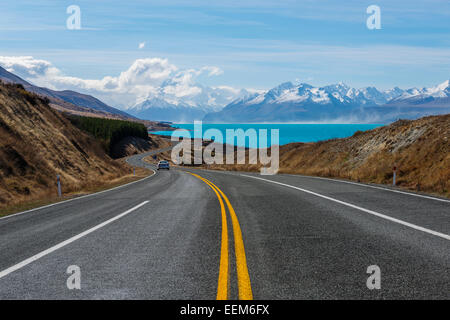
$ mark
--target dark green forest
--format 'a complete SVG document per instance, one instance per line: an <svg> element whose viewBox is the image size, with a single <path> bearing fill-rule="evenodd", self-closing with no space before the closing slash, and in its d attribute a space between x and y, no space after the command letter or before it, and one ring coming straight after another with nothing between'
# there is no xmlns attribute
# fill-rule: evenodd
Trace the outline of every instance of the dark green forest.
<svg viewBox="0 0 450 320"><path fill-rule="evenodd" d="M121 120L79 116L71 115L67 116L71 123L80 129L94 136L98 140L99 140L107 153L109 153L113 146L122 139L129 136L139 137L148 140L148 134L147 129L144 124Z"/></svg>

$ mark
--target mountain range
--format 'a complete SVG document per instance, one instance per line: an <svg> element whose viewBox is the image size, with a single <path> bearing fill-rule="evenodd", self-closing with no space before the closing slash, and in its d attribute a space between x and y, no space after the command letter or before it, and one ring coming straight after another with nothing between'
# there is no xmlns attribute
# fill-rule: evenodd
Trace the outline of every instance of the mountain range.
<svg viewBox="0 0 450 320"><path fill-rule="evenodd" d="M450 113L450 81L448 80L432 88L415 88L404 90L397 87L389 90L381 91L374 87L368 87L360 89L351 88L343 83L319 87L315 87L306 83L296 84L289 82L284 83L270 90L261 93L257 93L235 100L220 111L207 114L202 120L209 122L343 122L390 122L400 118L412 119L427 115Z"/></svg>
<svg viewBox="0 0 450 320"><path fill-rule="evenodd" d="M52 107L60 111L81 115L123 119L138 121L138 119L179 122L190 122L197 120L213 123L272 122L313 122L388 123L400 118L413 119L428 115L450 113L450 79L436 86L427 88L401 89L397 87L389 90L379 90L374 87L352 88L343 83L317 87L305 83L295 84L287 82L269 90L263 91L236 89L228 87L209 87L198 84L184 88L178 82L171 80L165 82L154 92L134 105L122 110L111 107L93 96L69 90L58 91L34 85L0 67L0 80L20 84L29 91L48 98Z"/></svg>
<svg viewBox="0 0 450 320"><path fill-rule="evenodd" d="M173 89L179 85L170 80L163 83L158 89L158 91L135 105L125 109L129 113L141 119L151 119L161 121L186 122L191 122L195 120L201 120L206 114L219 111L224 107L237 99L247 97L252 94L244 89L238 90L228 87L209 87L196 84L192 87L186 89L188 93L179 98Z"/></svg>

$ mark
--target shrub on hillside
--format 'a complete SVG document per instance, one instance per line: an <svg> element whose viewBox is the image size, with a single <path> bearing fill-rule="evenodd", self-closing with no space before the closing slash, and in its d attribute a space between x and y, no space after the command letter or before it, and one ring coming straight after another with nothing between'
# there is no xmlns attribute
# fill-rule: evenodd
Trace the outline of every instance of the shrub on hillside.
<svg viewBox="0 0 450 320"><path fill-rule="evenodd" d="M10 97L17 98L23 98L28 102L33 105L37 105L39 101L45 105L48 105L50 101L48 97L38 95L34 93L27 91L22 84L4 82L0 80L0 86L4 86L8 93L7 93Z"/></svg>

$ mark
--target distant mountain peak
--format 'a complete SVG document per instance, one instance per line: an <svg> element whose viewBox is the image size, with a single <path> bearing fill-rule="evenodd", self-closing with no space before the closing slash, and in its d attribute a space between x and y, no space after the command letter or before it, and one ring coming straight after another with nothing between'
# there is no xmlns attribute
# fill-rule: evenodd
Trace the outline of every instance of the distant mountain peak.
<svg viewBox="0 0 450 320"><path fill-rule="evenodd" d="M447 80L437 86L436 88L439 90L446 91L450 89L450 80Z"/></svg>
<svg viewBox="0 0 450 320"><path fill-rule="evenodd" d="M335 84L325 86L327 87L342 88L349 88L347 89L351 88L346 84L343 82L341 81Z"/></svg>
<svg viewBox="0 0 450 320"><path fill-rule="evenodd" d="M234 103L239 103L247 100L255 95L244 89L238 90L227 86L213 87L203 86L199 84L193 85L199 89L181 96L173 90L173 86L177 84L172 81L166 81L158 88L157 92L153 92L133 106L126 108L128 112L142 119L182 122L190 122L194 120L201 120L205 114L221 110L224 106Z"/></svg>

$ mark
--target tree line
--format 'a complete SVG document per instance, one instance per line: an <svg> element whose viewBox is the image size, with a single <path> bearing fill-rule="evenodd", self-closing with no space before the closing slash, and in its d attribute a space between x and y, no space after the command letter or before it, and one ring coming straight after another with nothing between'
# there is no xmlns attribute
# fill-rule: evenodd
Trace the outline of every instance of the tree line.
<svg viewBox="0 0 450 320"><path fill-rule="evenodd" d="M83 131L87 132L92 135L101 142L106 152L109 153L114 145L124 138L130 136L142 138L148 140L148 132L146 126L143 124L129 121L91 117L87 117L72 115L67 115L71 123Z"/></svg>

